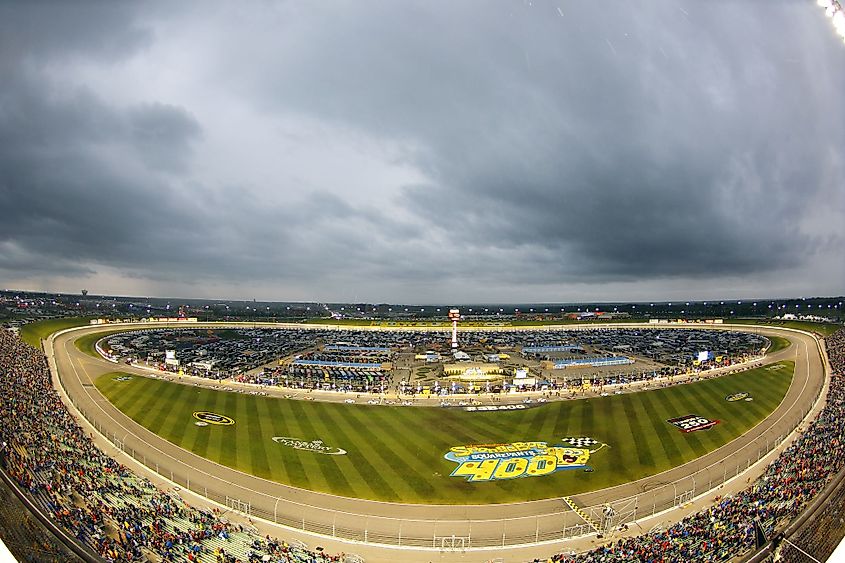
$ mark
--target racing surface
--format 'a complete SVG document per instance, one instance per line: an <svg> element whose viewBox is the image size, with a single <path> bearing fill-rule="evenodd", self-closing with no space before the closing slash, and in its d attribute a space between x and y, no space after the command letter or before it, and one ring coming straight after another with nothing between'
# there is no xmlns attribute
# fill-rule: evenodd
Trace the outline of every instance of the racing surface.
<svg viewBox="0 0 845 563"><path fill-rule="evenodd" d="M134 422L99 394L93 383L100 374L117 371L148 377L150 372L132 366L116 364L81 353L72 342L85 334L114 328L107 325L68 331L55 336L45 344L48 356L58 370L58 380L78 410L119 448L166 478L222 504L277 523L323 535L375 544L443 549L488 548L531 544L585 534L594 531L564 500L558 498L509 504L461 506L396 504L334 496L291 487L233 470L183 450ZM651 477L602 490L573 496L570 503L586 509L581 513L598 526L613 526L677 506L739 474L781 441L799 424L821 392L824 381L823 361L815 339L804 333L780 329L722 325L721 329L743 330L786 337L793 345L767 357L766 363L782 360L795 361L794 379L782 403L767 419L734 441L693 461ZM694 328L715 328L711 325L690 325ZM612 512L603 512L607 503L613 507ZM120 328L141 328L125 325Z"/></svg>

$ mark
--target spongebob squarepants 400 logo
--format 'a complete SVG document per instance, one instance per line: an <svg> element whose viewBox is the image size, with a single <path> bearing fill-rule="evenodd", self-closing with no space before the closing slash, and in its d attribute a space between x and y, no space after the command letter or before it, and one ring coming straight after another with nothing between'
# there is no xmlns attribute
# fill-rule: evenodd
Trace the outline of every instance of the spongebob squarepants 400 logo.
<svg viewBox="0 0 845 563"><path fill-rule="evenodd" d="M517 442L501 444L478 444L452 447L444 458L458 464L450 476L462 477L471 482L477 482L528 477L538 477L564 470L582 469L589 470L587 463L592 455L607 445L591 438L579 437L562 439L560 444L551 446L544 442Z"/></svg>

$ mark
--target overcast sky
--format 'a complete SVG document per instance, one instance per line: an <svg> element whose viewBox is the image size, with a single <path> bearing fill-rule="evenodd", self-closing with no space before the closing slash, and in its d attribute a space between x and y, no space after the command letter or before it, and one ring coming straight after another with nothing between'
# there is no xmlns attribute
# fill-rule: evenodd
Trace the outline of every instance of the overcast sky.
<svg viewBox="0 0 845 563"><path fill-rule="evenodd" d="M845 291L845 47L813 0L651 0L644 2L577 0L348 2L2 3L0 19L0 288L154 296L374 302L548 302L840 295Z"/></svg>

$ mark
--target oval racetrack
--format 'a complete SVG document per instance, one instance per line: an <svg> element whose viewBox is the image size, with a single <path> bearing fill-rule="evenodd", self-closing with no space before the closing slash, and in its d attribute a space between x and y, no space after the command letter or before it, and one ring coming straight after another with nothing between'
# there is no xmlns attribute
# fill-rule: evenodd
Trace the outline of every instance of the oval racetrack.
<svg viewBox="0 0 845 563"><path fill-rule="evenodd" d="M141 369L94 358L79 351L73 341L84 335L115 328L109 325L71 330L55 335L46 343L47 354L65 392L77 409L118 447L171 481L230 507L249 507L250 514L284 525L339 538L393 546L414 546L428 548L472 548L513 546L556 540L592 531L561 498L508 504L462 506L397 504L340 497L291 487L243 473L210 461L178 447L136 423L111 404L94 388L94 380L101 374L116 371L149 375ZM685 502L745 470L790 433L806 415L821 392L824 381L824 364L815 339L806 333L772 328L723 325L721 329L747 330L789 338L793 345L770 356L767 361L792 360L796 363L793 380L782 403L768 418L739 438L691 462L642 480L572 497L573 503L581 507L595 507L586 514L598 515L605 504L611 504L619 521L646 516ZM120 328L159 328L155 325L124 325ZM711 325L686 325L693 328L715 328Z"/></svg>

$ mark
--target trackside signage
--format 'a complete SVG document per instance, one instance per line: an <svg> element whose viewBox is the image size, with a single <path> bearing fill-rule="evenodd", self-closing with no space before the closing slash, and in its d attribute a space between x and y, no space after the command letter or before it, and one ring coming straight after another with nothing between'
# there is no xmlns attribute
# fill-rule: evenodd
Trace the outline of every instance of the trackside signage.
<svg viewBox="0 0 845 563"><path fill-rule="evenodd" d="M344 455L347 453L344 449L326 446L322 440L310 440L312 441L289 437L272 437L273 441L282 445L298 450L327 455Z"/></svg>

